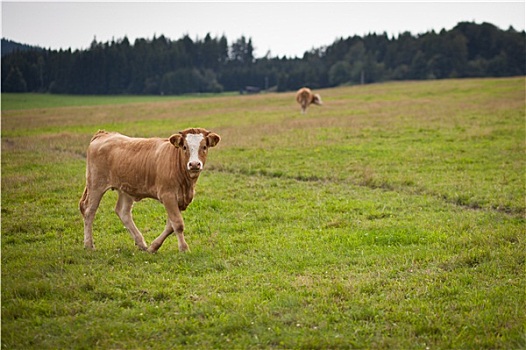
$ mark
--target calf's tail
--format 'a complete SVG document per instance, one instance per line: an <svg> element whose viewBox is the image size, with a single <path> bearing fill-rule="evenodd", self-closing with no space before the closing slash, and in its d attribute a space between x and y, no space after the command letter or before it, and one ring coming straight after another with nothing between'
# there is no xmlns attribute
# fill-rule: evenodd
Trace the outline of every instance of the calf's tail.
<svg viewBox="0 0 526 350"><path fill-rule="evenodd" d="M82 215L84 216L86 208L86 203L88 195L88 190L86 186L84 190L84 191L79 203L79 208Z"/></svg>

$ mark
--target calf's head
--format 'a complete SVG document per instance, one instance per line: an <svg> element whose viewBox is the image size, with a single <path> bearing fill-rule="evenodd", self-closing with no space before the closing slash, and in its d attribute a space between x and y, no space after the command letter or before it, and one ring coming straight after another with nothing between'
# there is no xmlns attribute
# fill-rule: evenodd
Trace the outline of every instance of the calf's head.
<svg viewBox="0 0 526 350"><path fill-rule="evenodd" d="M200 173L204 166L209 148L217 145L221 139L219 135L213 133L201 128L190 128L173 135L170 138L170 142L177 148L181 149L184 156L184 161L186 165L186 169L190 175L190 177L197 177Z"/></svg>
<svg viewBox="0 0 526 350"><path fill-rule="evenodd" d="M311 102L317 105L323 105L323 103L321 99L321 96L318 94L314 94L312 98L312 101Z"/></svg>

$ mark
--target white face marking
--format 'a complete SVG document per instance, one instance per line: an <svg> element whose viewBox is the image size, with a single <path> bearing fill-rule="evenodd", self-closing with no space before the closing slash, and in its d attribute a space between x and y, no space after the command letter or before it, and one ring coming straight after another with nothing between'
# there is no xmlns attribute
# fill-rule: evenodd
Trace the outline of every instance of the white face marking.
<svg viewBox="0 0 526 350"><path fill-rule="evenodd" d="M200 159L199 158L199 150L200 144L204 137L202 134L189 134L186 136L186 140L188 145L190 156L188 164L187 163L187 168L190 169L190 165L194 162L198 162L200 165L200 170L202 167L202 163Z"/></svg>

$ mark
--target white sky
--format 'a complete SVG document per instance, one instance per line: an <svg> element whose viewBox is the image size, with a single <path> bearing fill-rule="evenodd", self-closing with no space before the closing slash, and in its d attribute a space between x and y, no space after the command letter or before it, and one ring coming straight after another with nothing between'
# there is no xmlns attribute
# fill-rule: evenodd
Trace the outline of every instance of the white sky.
<svg viewBox="0 0 526 350"><path fill-rule="evenodd" d="M126 35L132 44L136 38L151 38L162 35L174 41L187 34L193 39L203 39L208 32L215 38L224 34L230 44L243 35L247 38L252 38L256 57L262 57L270 50L272 56L302 57L305 51L332 44L337 38L386 32L390 37L408 31L415 35L432 30L451 29L460 21L489 22L504 30L511 26L520 31L525 30L525 1L505 2L433 2L427 1L414 2L358 2L354 1L338 2L199 2L84 2L2 1L2 37L17 42L54 49L86 49L95 37L100 42L122 39Z"/></svg>

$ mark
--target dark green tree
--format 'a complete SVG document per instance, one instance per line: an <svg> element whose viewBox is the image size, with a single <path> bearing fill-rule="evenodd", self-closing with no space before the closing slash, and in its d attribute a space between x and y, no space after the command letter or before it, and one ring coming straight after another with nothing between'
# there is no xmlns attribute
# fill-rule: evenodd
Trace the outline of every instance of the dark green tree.
<svg viewBox="0 0 526 350"><path fill-rule="evenodd" d="M5 81L2 85L2 92L14 92L18 93L27 91L27 85L21 72L17 67L12 67L7 76Z"/></svg>

